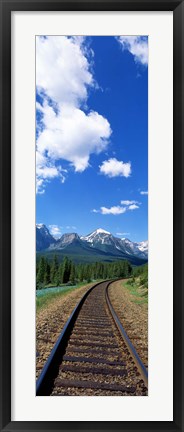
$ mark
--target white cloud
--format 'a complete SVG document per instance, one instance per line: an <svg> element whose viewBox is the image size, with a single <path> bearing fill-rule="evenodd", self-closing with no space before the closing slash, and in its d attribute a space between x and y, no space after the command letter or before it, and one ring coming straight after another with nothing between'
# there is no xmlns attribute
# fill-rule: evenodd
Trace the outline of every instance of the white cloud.
<svg viewBox="0 0 184 432"><path fill-rule="evenodd" d="M67 161L73 166L76 172L83 172L89 165L89 160L92 153L98 154L107 148L111 130L108 120L98 113L93 111L86 113L82 110L82 104L86 104L89 88L97 87L92 74L89 57L94 55L92 50L86 47L85 41L85 37L50 36L46 38L40 37L36 37L36 78L37 90L40 95L42 102L36 104L37 109L40 114L40 119L37 123L37 131L38 133L37 144L38 155L45 160L40 167L37 164L37 175L40 187L45 188L48 179L59 177L63 183L66 177L60 163L60 159Z"/></svg>
<svg viewBox="0 0 184 432"><path fill-rule="evenodd" d="M56 167L51 160L47 157L47 158L42 154L38 151L36 153L36 189L38 194L43 194L45 191L46 184L52 179L58 177L60 178L62 184L63 182L64 184L66 177L65 178L67 171L60 166L60 165Z"/></svg>
<svg viewBox="0 0 184 432"><path fill-rule="evenodd" d="M128 209L130 210L134 210L139 208L139 206L135 204L133 204L129 206Z"/></svg>
<svg viewBox="0 0 184 432"><path fill-rule="evenodd" d="M43 179L36 178L36 193L39 194L44 194L45 190L45 184Z"/></svg>
<svg viewBox="0 0 184 432"><path fill-rule="evenodd" d="M121 204L129 206L129 205L136 204L141 204L137 201L133 200L129 201L131 200L121 200Z"/></svg>
<svg viewBox="0 0 184 432"><path fill-rule="evenodd" d="M122 214L126 212L126 208L119 206L113 206L109 208L105 207L101 207L100 210L100 212L104 215L108 214L117 215Z"/></svg>
<svg viewBox="0 0 184 432"><path fill-rule="evenodd" d="M63 228L57 225L49 225L49 229L51 234L56 238L60 238L62 234L61 229Z"/></svg>
<svg viewBox="0 0 184 432"><path fill-rule="evenodd" d="M140 191L140 194L143 195L148 195L148 191Z"/></svg>
<svg viewBox="0 0 184 432"><path fill-rule="evenodd" d="M134 210L139 208L140 203L138 201L132 200L122 200L120 205L113 206L109 208L110 207L101 206L99 210L97 209L90 210L92 211L90 212L96 213L100 213L104 215L109 214L116 215L125 213L125 212ZM124 235L127 233L122 233L118 235ZM121 205L123 204L124 206ZM129 234L128 232L127 234Z"/></svg>
<svg viewBox="0 0 184 432"><path fill-rule="evenodd" d="M122 49L124 50L128 50L134 57L135 62L140 63L146 66L148 63L148 38L143 36L118 36L117 39L121 45Z"/></svg>
<svg viewBox="0 0 184 432"><path fill-rule="evenodd" d="M111 178L114 177L121 176L125 177L129 177L131 173L131 162L125 163L123 161L119 161L115 158L110 158L109 160L103 161L101 166L99 167L102 174L106 175Z"/></svg>
<svg viewBox="0 0 184 432"><path fill-rule="evenodd" d="M69 103L76 106L87 99L87 86L94 86L94 82L92 74L90 71L90 65L85 54L84 38L69 38L65 36L51 36L46 38L38 37L36 39L36 82L38 89L40 92L44 91L46 95L57 103Z"/></svg>
<svg viewBox="0 0 184 432"><path fill-rule="evenodd" d="M57 115L53 108L46 103L42 109L43 115L42 121L45 128L40 134L37 140L37 146L38 150L42 155L46 153L53 160L63 159L71 163L75 170L75 171L82 172L89 166L89 159L92 152L97 154L106 149L111 132L110 125L108 121L104 117L93 111L88 114L86 114L81 110L72 106L64 105Z"/></svg>

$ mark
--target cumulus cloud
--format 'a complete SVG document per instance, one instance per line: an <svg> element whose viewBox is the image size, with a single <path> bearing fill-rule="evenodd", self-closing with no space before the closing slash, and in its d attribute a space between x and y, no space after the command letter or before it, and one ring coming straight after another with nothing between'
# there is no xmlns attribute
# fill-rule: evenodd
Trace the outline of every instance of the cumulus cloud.
<svg viewBox="0 0 184 432"><path fill-rule="evenodd" d="M139 206L134 204L131 205L127 208L130 210L134 210L139 208Z"/></svg>
<svg viewBox="0 0 184 432"><path fill-rule="evenodd" d="M99 166L100 170L101 173L111 178L114 177L121 176L125 177L129 177L131 173L131 162L125 163L123 161L119 161L115 158L111 158L108 160L103 161L101 166Z"/></svg>
<svg viewBox="0 0 184 432"><path fill-rule="evenodd" d="M60 238L62 233L61 230L63 228L57 225L49 225L49 227L50 233L54 236L52 237L59 238Z"/></svg>
<svg viewBox="0 0 184 432"><path fill-rule="evenodd" d="M107 119L98 113L93 111L84 112L83 107L87 100L88 96L88 89L97 87L91 69L90 57L94 53L85 45L85 37L50 36L45 38L41 37L36 37L36 76L37 92L40 98L40 102L36 105L39 120L37 122L37 156L42 160L42 164L37 164L37 177L38 193L43 193L47 183L52 178L59 177L63 183L66 178L65 172L61 165L61 160L67 161L77 172L82 172L88 167L91 154L97 154L103 151L107 148L111 131L110 125Z"/></svg>
<svg viewBox="0 0 184 432"><path fill-rule="evenodd" d="M134 57L135 62L143 65L146 66L148 65L148 40L147 36L118 36L117 39L121 45L121 46L123 50L128 50Z"/></svg>
<svg viewBox="0 0 184 432"><path fill-rule="evenodd" d="M134 200L129 201L131 200L121 200L121 204L129 206L130 205L135 204L139 204L139 202Z"/></svg>
<svg viewBox="0 0 184 432"><path fill-rule="evenodd" d="M104 215L110 214L115 215L123 214L124 213L130 210L131 211L139 208L140 203L138 201L132 200L122 200L120 203L122 204L110 207L101 206L100 209L95 209L91 210L91 212L96 213L100 213Z"/></svg>
<svg viewBox="0 0 184 432"><path fill-rule="evenodd" d="M37 178L36 179L36 193L39 194L44 194L45 190L45 184L43 179Z"/></svg>
<svg viewBox="0 0 184 432"><path fill-rule="evenodd" d="M42 110L43 115L42 122L44 125L44 129L37 139L37 149L42 154L46 154L53 160L63 159L71 163L76 172L83 172L89 165L90 154L95 153L97 154L106 149L108 143L108 139L111 133L110 124L104 117L93 111L87 114L78 108L68 105L64 105L61 110L56 114L53 108L46 103Z"/></svg>
<svg viewBox="0 0 184 432"><path fill-rule="evenodd" d="M126 208L119 206L113 206L109 208L105 207L102 206L100 209L101 214L105 215L108 214L117 215L122 214L126 212Z"/></svg>
<svg viewBox="0 0 184 432"><path fill-rule="evenodd" d="M85 54L85 49L84 45L85 39L80 37L70 38L63 36L50 36L45 38L41 37L36 37L36 82L38 90L41 94L43 92L58 104L69 103L76 106L87 99L87 87L95 85L92 74L90 71L90 64Z"/></svg>
<svg viewBox="0 0 184 432"><path fill-rule="evenodd" d="M60 178L61 184L65 182L67 170L62 168L62 166L60 165L56 167L53 163L51 159L47 158L42 154L38 151L36 153L36 188L37 194L43 194L45 191L46 184L52 179L58 177Z"/></svg>
<svg viewBox="0 0 184 432"><path fill-rule="evenodd" d="M140 191L140 194L143 195L148 195L148 191Z"/></svg>

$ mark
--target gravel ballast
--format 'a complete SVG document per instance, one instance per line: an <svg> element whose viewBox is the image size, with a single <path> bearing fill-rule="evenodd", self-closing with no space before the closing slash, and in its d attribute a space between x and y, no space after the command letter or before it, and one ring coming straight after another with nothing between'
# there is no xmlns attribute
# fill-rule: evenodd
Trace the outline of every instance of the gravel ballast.
<svg viewBox="0 0 184 432"><path fill-rule="evenodd" d="M140 302L138 304L139 298L134 296L126 286L126 280L124 281L118 281L114 282L110 285L108 290L110 299L115 310L129 338L136 349L142 361L147 369L148 365L148 304L141 301L141 296L140 298Z"/></svg>
<svg viewBox="0 0 184 432"><path fill-rule="evenodd" d="M37 312L36 321L36 378L40 375L42 369L49 355L61 332L66 322L70 316L73 310L82 297L89 288L95 284L93 283L84 286L80 288L77 288L71 292L67 292L62 297L58 297L53 300L45 307Z"/></svg>

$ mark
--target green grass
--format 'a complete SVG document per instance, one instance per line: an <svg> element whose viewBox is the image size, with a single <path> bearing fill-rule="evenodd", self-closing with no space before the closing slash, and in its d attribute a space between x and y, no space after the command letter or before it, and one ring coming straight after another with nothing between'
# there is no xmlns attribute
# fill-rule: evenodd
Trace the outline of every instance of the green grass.
<svg viewBox="0 0 184 432"><path fill-rule="evenodd" d="M83 286L89 286L90 288L91 283L82 282L72 287L70 286L63 290L59 292L53 292L46 293L46 294L39 297L36 297L36 309L37 313L41 309L49 307L51 302L52 302L55 300L65 296L69 294L68 293L78 289ZM100 281L95 281L94 284L99 282Z"/></svg>
<svg viewBox="0 0 184 432"><path fill-rule="evenodd" d="M126 288L131 294L134 297L132 301L137 304L141 304L148 303L148 290L146 286L141 284L140 276L136 278L130 278L128 282L122 284L126 287Z"/></svg>

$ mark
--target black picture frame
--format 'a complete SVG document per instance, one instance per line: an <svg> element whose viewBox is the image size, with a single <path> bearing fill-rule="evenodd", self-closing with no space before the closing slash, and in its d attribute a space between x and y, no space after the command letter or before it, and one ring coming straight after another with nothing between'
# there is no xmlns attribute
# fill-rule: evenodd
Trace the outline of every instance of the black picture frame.
<svg viewBox="0 0 184 432"><path fill-rule="evenodd" d="M184 86L183 82L184 76L184 1L170 0L115 0L88 1L42 0L28 0L18 1L0 0L0 104L0 162L1 166L0 195L0 234L1 238L0 259L0 275L1 279L0 300L1 315L0 330L1 337L0 342L0 430L5 431L52 431L56 430L69 431L100 431L104 430L113 431L117 430L130 431L184 431L184 405L183 401L184 387L183 345L184 325L183 284L184 268L183 264L184 238L184 201L183 197L184 185L184 177L181 172L184 168L184 155L182 139L184 139L183 105L184 101ZM174 179L174 304L174 396L174 417L172 422L160 422L156 421L146 422L118 422L89 422L52 422L38 421L11 422L11 270L11 141L11 11L74 11L84 10L89 11L126 11L173 11L174 27L174 134L174 155L173 159ZM157 391L162 391L164 399L164 387Z"/></svg>

